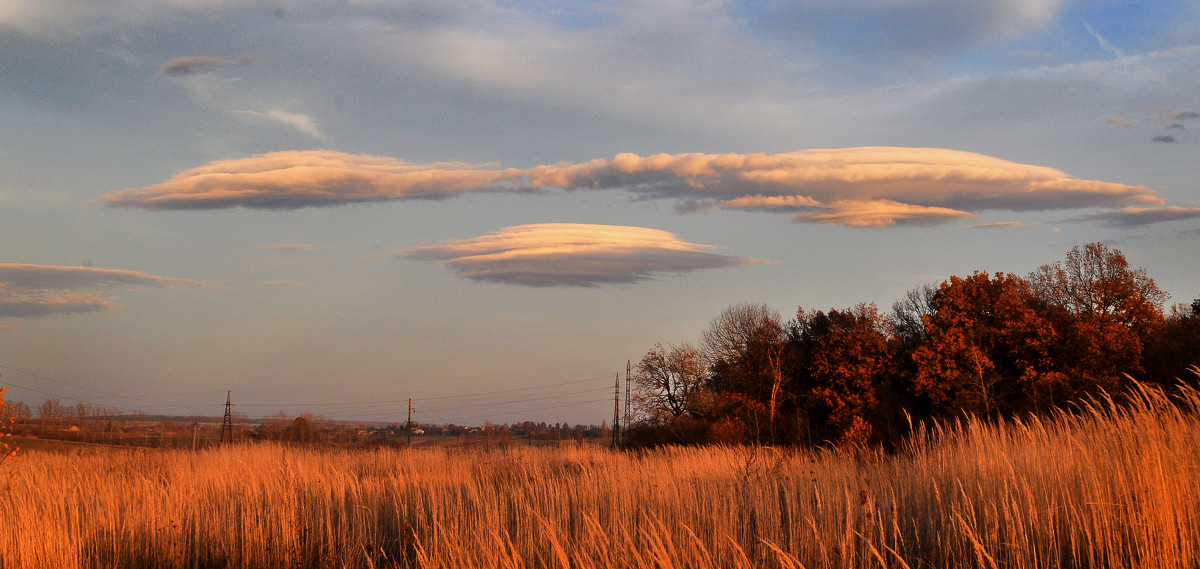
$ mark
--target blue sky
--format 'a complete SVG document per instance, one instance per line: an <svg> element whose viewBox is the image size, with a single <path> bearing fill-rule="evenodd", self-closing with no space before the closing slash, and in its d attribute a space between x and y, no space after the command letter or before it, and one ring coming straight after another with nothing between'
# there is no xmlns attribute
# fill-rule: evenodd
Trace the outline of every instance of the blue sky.
<svg viewBox="0 0 1200 569"><path fill-rule="evenodd" d="M708 320L733 302L764 302L787 314L873 302L886 309L909 288L978 270L1026 273L1092 240L1120 249L1180 303L1200 296L1200 137L1200 6L1195 2L1131 2L877 0L772 2L303 2L120 0L96 4L0 1L0 373L12 399L38 404L47 394L135 411L219 414L226 389L250 416L308 411L346 418L399 420L411 396L420 421L472 423L526 419L595 423L609 417L611 378L656 343L695 341Z"/></svg>

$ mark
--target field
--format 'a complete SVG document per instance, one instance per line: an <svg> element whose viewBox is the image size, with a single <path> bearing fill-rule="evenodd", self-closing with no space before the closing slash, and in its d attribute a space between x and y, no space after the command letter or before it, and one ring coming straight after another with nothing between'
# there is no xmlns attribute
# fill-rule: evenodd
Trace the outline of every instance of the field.
<svg viewBox="0 0 1200 569"><path fill-rule="evenodd" d="M1172 399L1148 388L1121 407L1105 401L1048 419L992 425L972 420L914 433L907 447L895 454L730 447L678 448L623 453L576 443L549 448L503 445L469 448L334 450L266 443L192 451L136 449L30 450L5 467L0 484L0 567L481 567L608 567L986 567L1196 567L1200 558L1200 396L1192 390Z"/></svg>

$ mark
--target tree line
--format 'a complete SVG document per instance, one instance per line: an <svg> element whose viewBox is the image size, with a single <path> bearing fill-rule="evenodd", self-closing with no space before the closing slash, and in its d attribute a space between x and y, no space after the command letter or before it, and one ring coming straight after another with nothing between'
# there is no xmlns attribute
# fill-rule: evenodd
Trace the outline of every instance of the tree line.
<svg viewBox="0 0 1200 569"><path fill-rule="evenodd" d="M885 313L872 303L825 311L800 308L788 321L767 305L741 304L728 307L711 320L697 344L655 345L636 363L633 379L636 420L624 434L628 444L753 443L856 446L897 443L914 422L970 413L993 418L1044 412L1099 393L1118 394L1132 379L1168 385L1200 378L1200 300L1163 309L1167 296L1143 270L1132 268L1122 253L1097 242L1072 249L1062 261L1044 265L1026 276L980 271L912 289Z"/></svg>

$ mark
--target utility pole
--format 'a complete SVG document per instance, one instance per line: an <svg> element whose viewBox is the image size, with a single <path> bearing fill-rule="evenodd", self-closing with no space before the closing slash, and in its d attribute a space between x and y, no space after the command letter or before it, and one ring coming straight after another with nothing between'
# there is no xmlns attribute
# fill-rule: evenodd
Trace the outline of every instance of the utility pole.
<svg viewBox="0 0 1200 569"><path fill-rule="evenodd" d="M412 400L410 397L408 400L408 416L406 424L407 443L411 448L412 432Z"/></svg>
<svg viewBox="0 0 1200 569"><path fill-rule="evenodd" d="M620 429L621 431L619 397L620 375L618 372L614 379L614 409L613 432L613 436L611 448L618 448L620 444Z"/></svg>
<svg viewBox="0 0 1200 569"><path fill-rule="evenodd" d="M626 383L625 402L624 409L623 428L627 430L630 420L631 402L630 391L631 362L627 359L626 377L625 375Z"/></svg>
<svg viewBox="0 0 1200 569"><path fill-rule="evenodd" d="M227 390L227 401L225 405L225 410L220 439L221 443L227 442L232 443L233 441L232 429L231 398L231 392Z"/></svg>

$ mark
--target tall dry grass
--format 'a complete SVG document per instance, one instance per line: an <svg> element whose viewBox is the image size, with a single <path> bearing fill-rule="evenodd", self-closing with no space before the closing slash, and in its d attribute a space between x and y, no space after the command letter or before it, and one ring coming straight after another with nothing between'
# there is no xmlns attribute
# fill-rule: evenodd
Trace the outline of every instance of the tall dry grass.
<svg viewBox="0 0 1200 569"><path fill-rule="evenodd" d="M1200 396L1190 389L1174 400L1145 387L1124 407L1105 400L1054 417L991 426L972 419L917 433L899 454L782 451L764 448L673 448L643 452L614 452L592 447L327 451L273 445L235 446L199 452L122 450L69 454L27 453L16 466L11 489L0 497L0 567L507 567L514 568L735 567L1143 567L1196 567L1200 562Z"/></svg>

